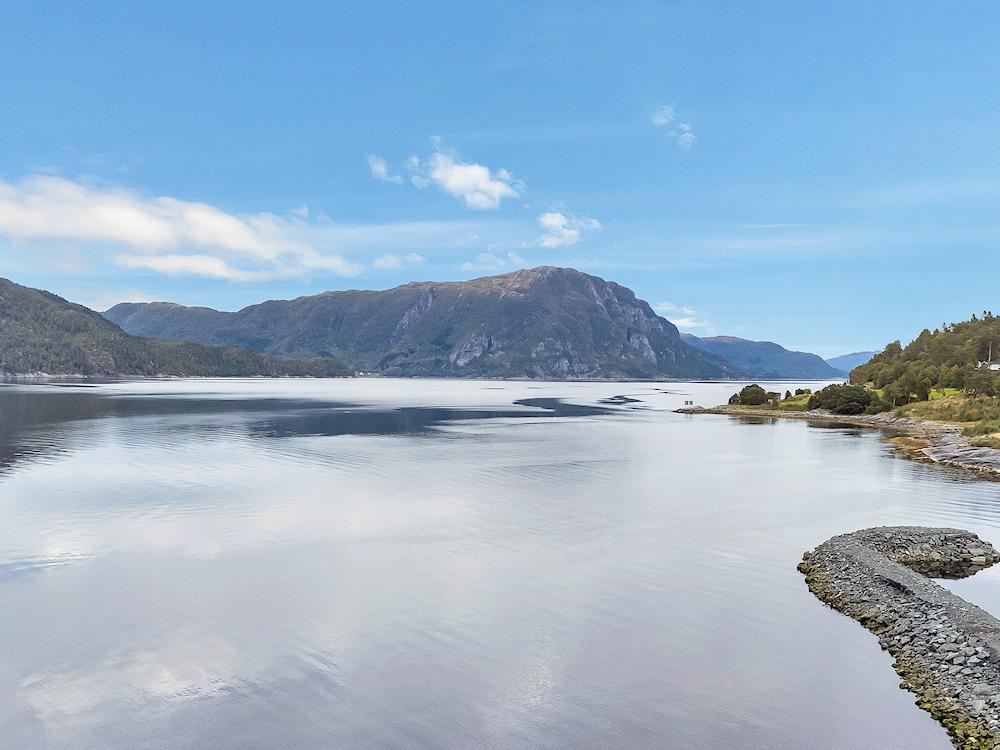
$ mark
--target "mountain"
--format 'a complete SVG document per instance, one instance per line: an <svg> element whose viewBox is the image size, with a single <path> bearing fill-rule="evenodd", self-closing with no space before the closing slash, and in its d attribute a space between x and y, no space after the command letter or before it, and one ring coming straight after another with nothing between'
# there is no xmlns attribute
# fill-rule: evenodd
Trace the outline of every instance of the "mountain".
<svg viewBox="0 0 1000 750"><path fill-rule="evenodd" d="M342 363L333 359L299 362L263 355L242 348L209 346L187 342L154 341L130 335L98 313L45 291L25 287L0 278L0 375L11 375L41 373L98 376L138 375L143 376L167 375L208 376L306 375L327 376L351 374Z"/></svg>
<svg viewBox="0 0 1000 750"><path fill-rule="evenodd" d="M788 350L775 343L764 341L754 341L728 336L720 336L701 338L685 333L681 339L690 345L708 352L746 373L748 377L764 379L827 379L841 377L845 375L814 354Z"/></svg>
<svg viewBox="0 0 1000 750"><path fill-rule="evenodd" d="M125 303L113 307L104 314L130 333L158 338L183 338L210 344L238 345L275 355L298 357L335 355L360 370L403 376L456 376L558 378L716 378L741 376L739 370L681 341L678 330L623 286L569 268L544 267L459 282L415 282L384 291L339 291L281 301L269 301L232 312L162 303Z"/></svg>
<svg viewBox="0 0 1000 750"><path fill-rule="evenodd" d="M861 351L842 355L825 360L829 365L846 374L855 368L869 361L877 352L871 351Z"/></svg>

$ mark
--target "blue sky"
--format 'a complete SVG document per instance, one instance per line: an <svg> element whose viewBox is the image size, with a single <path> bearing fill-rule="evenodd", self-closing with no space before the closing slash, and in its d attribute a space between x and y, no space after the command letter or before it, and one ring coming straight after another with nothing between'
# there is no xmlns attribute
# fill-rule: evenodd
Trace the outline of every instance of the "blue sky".
<svg viewBox="0 0 1000 750"><path fill-rule="evenodd" d="M101 308L122 300L160 299L232 309L254 302L344 288L385 288L414 279L451 280L545 264L570 266L626 284L689 332L766 339L829 356L883 344L994 306L1000 221L1000 57L994 48L1000 8L996 3L627 3L256 3L19 3L5 9L0 38L0 275Z"/></svg>

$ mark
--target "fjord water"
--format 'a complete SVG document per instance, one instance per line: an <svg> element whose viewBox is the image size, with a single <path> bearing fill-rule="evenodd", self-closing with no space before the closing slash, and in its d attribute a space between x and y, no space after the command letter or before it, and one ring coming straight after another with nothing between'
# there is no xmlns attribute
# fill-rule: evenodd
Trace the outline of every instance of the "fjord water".
<svg viewBox="0 0 1000 750"><path fill-rule="evenodd" d="M877 524L958 525L1000 542L998 484L901 458L877 433L852 428L671 413L687 399L707 406L725 400L733 384L549 383L365 379L133 382L86 386L0 385L0 748L535 747L948 748L944 733L903 690L873 635L815 600L794 568L803 551L837 533ZM1000 608L1000 575L990 571L950 586L995 612ZM604 403L619 394L637 402Z"/></svg>

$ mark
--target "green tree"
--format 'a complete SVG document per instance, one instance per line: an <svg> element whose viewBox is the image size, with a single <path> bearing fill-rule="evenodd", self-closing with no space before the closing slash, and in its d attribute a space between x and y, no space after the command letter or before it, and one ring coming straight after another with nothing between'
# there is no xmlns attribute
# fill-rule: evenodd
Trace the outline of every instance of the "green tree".
<svg viewBox="0 0 1000 750"><path fill-rule="evenodd" d="M976 369L966 375L965 380L965 391L970 395L974 397L981 396L991 396L996 395L996 378L994 374L988 370L984 369Z"/></svg>
<svg viewBox="0 0 1000 750"><path fill-rule="evenodd" d="M752 384L742 388L738 395L738 403L742 405L756 406L764 404L768 399L767 392L760 386L756 384Z"/></svg>
<svg viewBox="0 0 1000 750"><path fill-rule="evenodd" d="M864 413L872 403L872 392L860 385L838 384L833 384L813 394L808 403L808 409L825 409L837 414L851 415Z"/></svg>

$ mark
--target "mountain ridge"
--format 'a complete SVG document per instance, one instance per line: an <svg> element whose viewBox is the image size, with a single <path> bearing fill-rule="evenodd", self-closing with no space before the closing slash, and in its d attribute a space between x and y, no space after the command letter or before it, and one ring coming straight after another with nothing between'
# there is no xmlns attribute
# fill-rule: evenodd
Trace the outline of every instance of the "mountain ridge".
<svg viewBox="0 0 1000 750"><path fill-rule="evenodd" d="M858 351L836 356L825 360L828 364L846 374L849 374L854 368L866 363L879 352L873 351Z"/></svg>
<svg viewBox="0 0 1000 750"><path fill-rule="evenodd" d="M749 377L764 379L828 379L844 376L842 372L829 365L819 356L811 353L791 351L771 341L754 341L732 336L697 337L691 334L682 334L682 339L688 344L705 350L745 372Z"/></svg>
<svg viewBox="0 0 1000 750"><path fill-rule="evenodd" d="M46 291L20 285L0 277L0 376L19 376L40 374L103 377L130 376L270 376L303 375L329 376L351 374L342 363L331 359L308 362L286 360L236 347L215 347L191 342L150 340L130 335L99 313Z"/></svg>
<svg viewBox="0 0 1000 750"><path fill-rule="evenodd" d="M415 281L386 290L354 290L330 291L289 300L270 300L233 312L178 306L173 303L121 303L104 313L128 332L158 338L186 338L204 343L239 345L274 355L297 356L335 355L360 370L392 375L557 378L734 378L744 373L710 354L684 344L677 329L625 286L572 269L545 266L461 281Z"/></svg>

